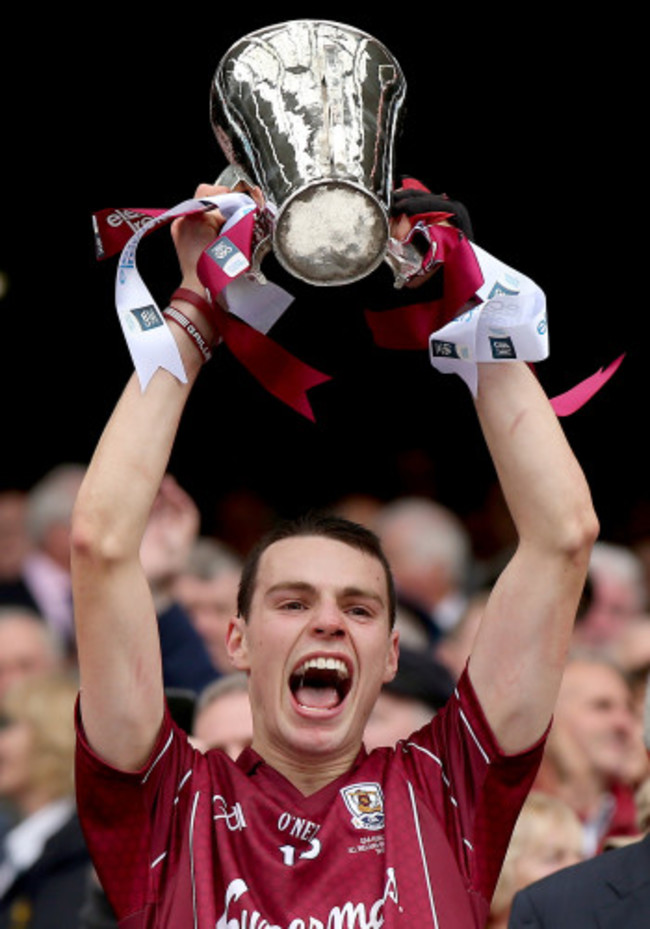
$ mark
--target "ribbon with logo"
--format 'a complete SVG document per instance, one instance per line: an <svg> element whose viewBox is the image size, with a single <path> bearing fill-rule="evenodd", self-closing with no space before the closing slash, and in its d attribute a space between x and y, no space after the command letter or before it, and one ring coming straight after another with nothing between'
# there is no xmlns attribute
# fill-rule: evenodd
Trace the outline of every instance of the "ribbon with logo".
<svg viewBox="0 0 650 929"><path fill-rule="evenodd" d="M442 373L456 373L476 396L478 380L477 363L521 360L532 363L548 357L549 345L545 294L534 281L498 260L465 237L457 228L441 223L443 218L430 213L430 221L418 222L430 240L431 266L444 274L443 294L440 298L389 310L366 311L366 318L376 344L382 348L408 350L428 350L432 366ZM602 388L618 369L623 360L622 356L562 394L549 400L557 416L568 416L580 409Z"/></svg>
<svg viewBox="0 0 650 929"><path fill-rule="evenodd" d="M315 418L306 392L331 377L302 362L266 334L294 299L283 289L252 272L252 252L259 211L252 198L238 192L185 201L170 210L140 209L106 209L93 215L97 256L103 260L120 252L116 282L116 310L143 391L159 366L185 383L186 375L176 343L161 312L137 270L136 255L141 239L176 218L216 208L227 218L220 234L199 259L198 273L216 308L220 338L245 368L274 396L311 420ZM476 395L478 362L522 360L533 363L548 357L548 333L545 294L532 280L492 257L453 227L434 221L425 225L438 273L444 273L443 297L390 310L366 311L365 316L377 346L397 350L428 350L432 366L442 373L457 373ZM551 402L558 416L570 415L586 403L617 370L623 356ZM225 300L228 310L222 310L216 297Z"/></svg>
<svg viewBox="0 0 650 929"><path fill-rule="evenodd" d="M306 393L309 389L330 379L327 375L305 364L266 335L294 298L272 282L262 283L250 274L257 207L250 197L236 193L185 201L170 210L103 210L93 216L97 256L103 260L120 252L115 289L116 308L124 336L143 391L157 369L164 368L184 383L187 379L178 348L160 309L137 270L136 255L140 241L156 229L180 217L217 208L227 219L220 234L200 258L198 274L212 298L218 322L220 337L232 353L269 392L311 420L315 418ZM221 295L228 305L228 311L222 310L216 300Z"/></svg>

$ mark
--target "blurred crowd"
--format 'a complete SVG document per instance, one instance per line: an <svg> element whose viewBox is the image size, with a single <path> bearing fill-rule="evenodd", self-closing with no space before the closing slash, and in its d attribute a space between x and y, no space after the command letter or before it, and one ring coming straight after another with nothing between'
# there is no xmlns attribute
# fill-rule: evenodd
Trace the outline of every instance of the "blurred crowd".
<svg viewBox="0 0 650 929"><path fill-rule="evenodd" d="M30 491L0 491L0 929L101 929L115 924L94 877L74 809L74 713L78 682L69 570L69 530L72 510L84 467L65 464L48 473ZM538 779L517 823L493 903L490 927L506 929L514 893L545 875L602 854L611 847L638 841L650 829L650 715L645 708L650 657L650 541L626 545L598 541L575 627L573 646ZM400 664L397 676L383 691L366 728L366 747L391 745L425 724L447 700L467 660L490 585L509 556L513 539L505 516L489 556L477 554L477 527L427 496L380 500L360 495L338 500L331 509L374 529L380 535L394 573L399 596ZM220 536L202 535L199 509L188 493L169 475L162 485L146 531L141 553L158 614L165 683L172 712L200 751L218 746L234 758L252 739L252 724L246 679L232 670L224 650L224 634L235 607L241 560L274 515L265 507L248 506L245 498L230 501L237 518L223 521ZM487 518L493 521L506 511L492 500Z"/></svg>

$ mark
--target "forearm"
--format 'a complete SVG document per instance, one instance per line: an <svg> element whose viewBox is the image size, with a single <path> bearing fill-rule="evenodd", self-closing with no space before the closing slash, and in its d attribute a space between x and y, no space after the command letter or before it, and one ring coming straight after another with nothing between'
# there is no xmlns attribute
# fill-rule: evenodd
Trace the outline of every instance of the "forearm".
<svg viewBox="0 0 650 929"><path fill-rule="evenodd" d="M92 545L97 556L104 555L108 558L131 557L137 554L149 514L167 467L182 414L202 364L200 356L186 334L171 324L172 334L176 340L187 376L187 383L182 383L165 370L158 370L143 392L135 373L129 380L104 430L91 461L77 501L73 529L73 541L84 548ZM175 300L175 304L190 318L197 315L195 309L184 302Z"/></svg>
<svg viewBox="0 0 650 929"><path fill-rule="evenodd" d="M514 363L480 365L479 388L476 406L483 433L492 457L506 501L521 541L552 550L561 550L571 554L589 550L597 531L597 523L587 482L545 394L536 378L527 365Z"/></svg>
<svg viewBox="0 0 650 929"><path fill-rule="evenodd" d="M82 695L83 720L90 743L105 759L121 768L136 769L146 759L158 732L163 709L162 673L156 616L151 594L140 560L140 545L149 514L167 467L178 424L202 361L182 330L175 334L189 379L185 385L165 371L159 369L143 392L135 375L129 381L101 437L79 493L73 517L71 562Z"/></svg>
<svg viewBox="0 0 650 929"><path fill-rule="evenodd" d="M522 750L540 737L548 724L557 695L578 604L598 526L586 480L566 440L551 406L532 373L524 365L506 363L482 366L476 410L520 539L516 552L491 591L470 659L470 675L488 718L505 751Z"/></svg>

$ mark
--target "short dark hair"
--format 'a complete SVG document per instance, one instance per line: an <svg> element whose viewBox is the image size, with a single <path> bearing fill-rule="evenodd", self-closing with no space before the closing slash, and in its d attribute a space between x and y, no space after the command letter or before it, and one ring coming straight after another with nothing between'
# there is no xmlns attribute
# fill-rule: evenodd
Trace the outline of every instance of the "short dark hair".
<svg viewBox="0 0 650 929"><path fill-rule="evenodd" d="M309 536L322 537L343 543L377 559L383 568L387 585L390 628L394 627L396 612L396 596L393 576L387 559L377 535L366 527L344 518L326 513L310 512L297 518L280 521L261 538L246 558L241 575L237 601L238 614L246 620L249 613L256 582L260 559L266 550L274 543L289 538Z"/></svg>

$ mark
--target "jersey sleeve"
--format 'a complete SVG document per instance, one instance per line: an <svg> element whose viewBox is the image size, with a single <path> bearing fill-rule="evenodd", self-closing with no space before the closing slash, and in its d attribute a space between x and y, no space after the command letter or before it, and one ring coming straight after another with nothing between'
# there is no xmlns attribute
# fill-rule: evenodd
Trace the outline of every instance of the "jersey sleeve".
<svg viewBox="0 0 650 929"><path fill-rule="evenodd" d="M509 755L502 750L484 714L466 669L450 700L429 725L417 732L405 745L407 762L420 798L444 824L446 834L459 864L471 886L489 901L492 896L513 828L522 805L532 786L542 758L546 735L521 753Z"/></svg>
<svg viewBox="0 0 650 929"><path fill-rule="evenodd" d="M174 725L167 709L159 735L150 758L139 772L124 772L105 763L92 749L86 740L78 700L76 712L77 743L75 769L78 812L85 838L100 881L119 920L142 911L157 898L156 876L160 869L151 868L157 857L166 853L174 807L173 794L182 770L191 764L193 752L183 732Z"/></svg>

